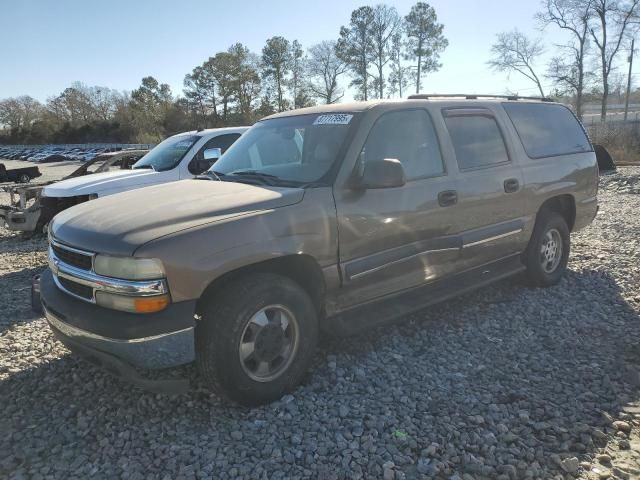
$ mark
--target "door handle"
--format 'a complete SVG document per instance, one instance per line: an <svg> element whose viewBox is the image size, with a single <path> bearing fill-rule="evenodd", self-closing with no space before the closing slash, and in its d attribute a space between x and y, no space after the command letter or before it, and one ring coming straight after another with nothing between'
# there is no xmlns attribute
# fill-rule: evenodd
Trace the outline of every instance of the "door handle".
<svg viewBox="0 0 640 480"><path fill-rule="evenodd" d="M443 191L438 194L438 202L440 206L445 207L455 205L457 202L458 197L457 196L457 192L454 190L446 190L448 191Z"/></svg>
<svg viewBox="0 0 640 480"><path fill-rule="evenodd" d="M518 179L514 178L512 178L504 181L504 191L507 193L513 193L518 191L519 189L519 183Z"/></svg>

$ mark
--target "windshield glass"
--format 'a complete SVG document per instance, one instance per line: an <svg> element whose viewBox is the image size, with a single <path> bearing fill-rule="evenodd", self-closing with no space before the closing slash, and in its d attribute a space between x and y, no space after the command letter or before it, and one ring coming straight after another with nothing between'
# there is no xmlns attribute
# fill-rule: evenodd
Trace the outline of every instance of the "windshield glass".
<svg viewBox="0 0 640 480"><path fill-rule="evenodd" d="M320 181L335 162L355 114L316 114L295 116L261 121L240 137L210 170L218 174L244 176L268 176L284 182L305 184Z"/></svg>
<svg viewBox="0 0 640 480"><path fill-rule="evenodd" d="M159 144L151 150L133 166L134 169L145 168L152 168L156 171L164 171L172 169L179 163L187 152L200 137L196 135L182 135L175 137L170 137Z"/></svg>

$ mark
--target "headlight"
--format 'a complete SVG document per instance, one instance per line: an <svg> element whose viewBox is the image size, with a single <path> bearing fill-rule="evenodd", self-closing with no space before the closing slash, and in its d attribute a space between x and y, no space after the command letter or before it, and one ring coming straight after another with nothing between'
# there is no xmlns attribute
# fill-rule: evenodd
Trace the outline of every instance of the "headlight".
<svg viewBox="0 0 640 480"><path fill-rule="evenodd" d="M158 279L165 276L163 266L161 260L149 258L119 257L98 254L94 260L94 269L96 273L105 276L129 280L145 280Z"/></svg>

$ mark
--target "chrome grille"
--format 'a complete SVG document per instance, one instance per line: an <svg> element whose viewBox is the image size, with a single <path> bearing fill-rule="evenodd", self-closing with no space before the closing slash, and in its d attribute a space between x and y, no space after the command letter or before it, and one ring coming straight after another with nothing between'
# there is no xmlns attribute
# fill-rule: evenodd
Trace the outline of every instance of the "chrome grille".
<svg viewBox="0 0 640 480"><path fill-rule="evenodd" d="M92 267L92 255L82 253L74 249L68 248L58 243L53 243L52 241L51 246L57 258L67 264L80 269L89 271Z"/></svg>
<svg viewBox="0 0 640 480"><path fill-rule="evenodd" d="M58 280L65 290L77 296L90 301L93 300L93 288L75 282L63 277L58 277Z"/></svg>

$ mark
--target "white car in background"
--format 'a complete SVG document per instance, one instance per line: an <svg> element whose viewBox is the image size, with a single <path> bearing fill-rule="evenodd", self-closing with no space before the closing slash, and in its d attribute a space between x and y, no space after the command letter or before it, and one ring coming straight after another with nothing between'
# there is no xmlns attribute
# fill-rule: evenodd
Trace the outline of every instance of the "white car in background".
<svg viewBox="0 0 640 480"><path fill-rule="evenodd" d="M59 212L73 205L97 198L139 188L191 178L206 171L249 127L231 127L187 132L175 135L164 140L134 164L131 170L117 170L64 180L45 186L40 198L40 217L37 224L44 226Z"/></svg>

